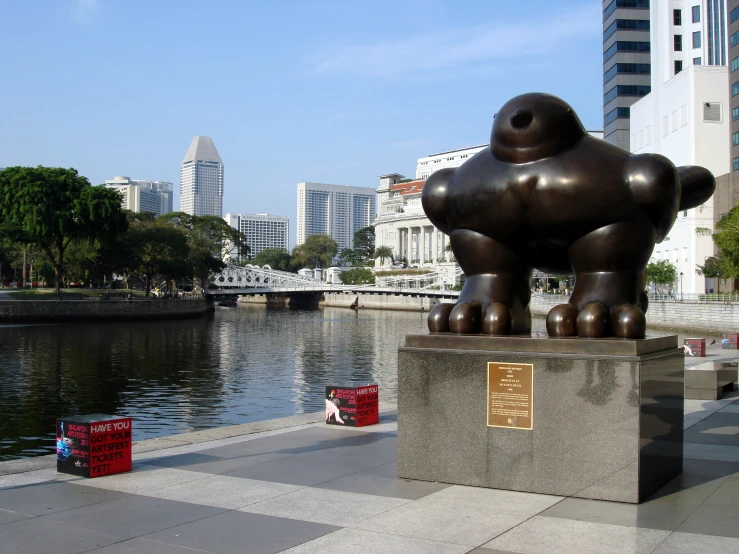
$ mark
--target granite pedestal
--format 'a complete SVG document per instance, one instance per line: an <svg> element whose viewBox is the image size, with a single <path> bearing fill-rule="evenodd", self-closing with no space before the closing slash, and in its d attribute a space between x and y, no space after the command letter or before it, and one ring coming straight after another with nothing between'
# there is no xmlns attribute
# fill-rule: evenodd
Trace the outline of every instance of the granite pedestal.
<svg viewBox="0 0 739 554"><path fill-rule="evenodd" d="M634 503L639 503L682 471L683 437L684 354L675 336L640 339L551 339L544 337L494 337L439 334L406 336L405 345L399 349L398 378L398 477L483 487ZM488 427L488 362L533 364L532 429Z"/></svg>

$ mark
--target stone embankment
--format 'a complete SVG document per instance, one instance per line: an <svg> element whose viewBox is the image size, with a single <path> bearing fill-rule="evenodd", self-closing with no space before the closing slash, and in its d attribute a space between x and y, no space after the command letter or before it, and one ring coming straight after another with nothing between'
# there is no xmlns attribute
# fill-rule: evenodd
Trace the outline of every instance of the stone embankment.
<svg viewBox="0 0 739 554"><path fill-rule="evenodd" d="M739 332L739 304L696 302L652 302L649 306L647 317L648 325L653 328L678 331ZM438 302L454 302L454 299L443 299L419 295L410 295L362 292L364 293L327 293L315 297L315 303L323 307L340 307L356 309L369 309L415 311L428 311ZM552 307L566 301L566 296L534 295L531 299L531 311L533 316L545 317ZM297 300L304 304L306 299L292 299L288 294L283 295L256 295L239 298L239 303L250 304L270 304L289 305Z"/></svg>
<svg viewBox="0 0 739 554"><path fill-rule="evenodd" d="M82 300L0 300L0 323L49 322L68 321L176 319L202 316L213 311L213 302L207 299L179 300L121 300L113 299L105 301L86 299Z"/></svg>

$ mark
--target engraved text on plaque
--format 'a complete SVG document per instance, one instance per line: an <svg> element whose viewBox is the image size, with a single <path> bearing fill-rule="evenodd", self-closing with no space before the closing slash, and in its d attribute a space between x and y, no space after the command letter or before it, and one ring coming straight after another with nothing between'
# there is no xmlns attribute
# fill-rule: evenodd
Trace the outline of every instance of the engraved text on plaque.
<svg viewBox="0 0 739 554"><path fill-rule="evenodd" d="M533 426L533 364L488 362L487 415L487 426L514 428L531 430Z"/></svg>

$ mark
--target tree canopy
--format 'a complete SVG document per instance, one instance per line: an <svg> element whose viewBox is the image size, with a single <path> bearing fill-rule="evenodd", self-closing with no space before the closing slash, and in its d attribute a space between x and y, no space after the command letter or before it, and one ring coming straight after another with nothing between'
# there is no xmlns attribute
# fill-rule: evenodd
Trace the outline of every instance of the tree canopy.
<svg viewBox="0 0 739 554"><path fill-rule="evenodd" d="M53 268L56 291L59 292L64 273L64 255L72 240L83 240L91 243L96 240L111 240L127 229L127 221L121 209L121 197L116 191L103 187L94 187L74 169L40 167L10 167L0 172L0 213L2 217L6 235L11 237L15 242L37 246L44 252Z"/></svg>
<svg viewBox="0 0 739 554"><path fill-rule="evenodd" d="M268 265L273 269L283 271L291 271L291 254L285 250L278 248L269 248L261 251L249 262L260 267Z"/></svg>
<svg viewBox="0 0 739 554"><path fill-rule="evenodd" d="M307 236L305 242L295 247L292 253L293 267L302 267L325 268L330 267L333 259L336 255L338 250L338 245L334 239L328 235L318 234Z"/></svg>
<svg viewBox="0 0 739 554"><path fill-rule="evenodd" d="M652 282L659 285L665 285L674 283L677 277L677 272L675 266L666 260L662 260L655 262L650 262L646 267L648 281Z"/></svg>

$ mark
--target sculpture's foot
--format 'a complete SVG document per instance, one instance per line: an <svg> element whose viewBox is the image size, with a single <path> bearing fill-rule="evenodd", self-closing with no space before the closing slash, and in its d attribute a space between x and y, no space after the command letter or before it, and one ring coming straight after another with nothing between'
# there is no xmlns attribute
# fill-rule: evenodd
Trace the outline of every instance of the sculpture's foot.
<svg viewBox="0 0 739 554"><path fill-rule="evenodd" d="M646 319L644 313L639 307L629 304L621 304L610 309L604 304L600 302L589 302L578 311L576 304L562 304L551 309L547 316L546 323L547 330L550 337L569 337L598 338L614 336L620 338L644 338L646 331Z"/></svg>
<svg viewBox="0 0 739 554"><path fill-rule="evenodd" d="M501 303L493 302L484 307L479 302L472 301L455 304L438 304L431 309L428 319L429 331L433 333L444 332L450 332L460 334L469 334L508 335L512 334L512 318L509 308Z"/></svg>

